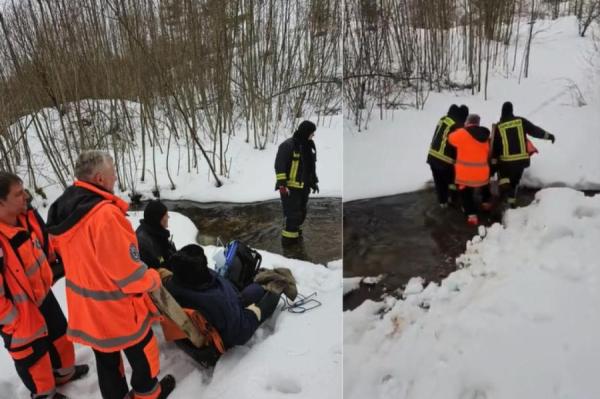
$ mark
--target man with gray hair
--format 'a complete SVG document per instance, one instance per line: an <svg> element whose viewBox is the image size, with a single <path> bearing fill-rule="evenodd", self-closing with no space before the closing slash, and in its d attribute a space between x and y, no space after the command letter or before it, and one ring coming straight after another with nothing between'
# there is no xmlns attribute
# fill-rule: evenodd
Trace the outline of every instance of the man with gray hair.
<svg viewBox="0 0 600 399"><path fill-rule="evenodd" d="M125 352L132 369L131 383L133 390L133 398L156 399L166 398L175 388L175 379L170 374L158 382L159 364L159 349L150 325L159 318L158 312L147 293L159 289L161 282L158 272L147 267L140 259L135 232L126 217L128 204L114 194L114 185L117 179L113 161L109 154L101 151L88 151L80 154L75 167L76 181L51 206L48 217L48 227L57 251L62 257L65 269L66 296L68 308L68 324L67 335L71 341L92 347L95 355L100 389L104 399L121 399L129 396L129 389L125 377L121 351Z"/></svg>

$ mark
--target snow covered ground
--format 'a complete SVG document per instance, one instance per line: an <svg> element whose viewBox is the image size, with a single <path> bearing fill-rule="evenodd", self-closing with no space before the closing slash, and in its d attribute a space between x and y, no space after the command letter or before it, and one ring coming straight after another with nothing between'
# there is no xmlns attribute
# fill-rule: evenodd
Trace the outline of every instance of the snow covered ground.
<svg viewBox="0 0 600 399"><path fill-rule="evenodd" d="M229 177L218 176L224 185L217 188L204 159L199 160L199 171L187 172L187 156L185 139L180 139L179 145L172 143L168 155L166 137L161 143L162 150L156 149L157 180L162 199L176 200L181 199L203 202L252 202L279 198L278 192L274 190L275 180L274 163L278 145L291 135L294 129L290 128L283 128L278 133L278 142L269 142L264 150L255 150L252 143L245 143L245 130L239 128L235 136L231 136L226 156L230 169ZM343 117L339 115L323 118L307 117L318 125L314 138L317 150L317 174L319 178L320 193L311 196L342 197L343 162L342 143ZM33 126L28 128L28 139L32 149L37 181L49 198L57 198L63 191L42 151ZM136 191L143 195L143 199L153 199L154 181L152 163L152 150L148 148L146 154L146 177L144 182L140 181L142 170L141 149L136 152L135 160L130 160L137 170ZM44 109L44 113L50 120L50 124L56 132L57 137L61 135L58 114L54 109ZM172 191L165 166L167 155L169 156L169 171L177 187ZM24 164L22 164L19 173L30 187ZM130 103L131 112L136 112L139 106L134 103ZM127 198L128 192L117 192L118 195ZM36 204L42 206L44 204L36 195ZM137 141L138 149L141 148L141 135ZM31 117L25 117L22 123L27 124Z"/></svg>
<svg viewBox="0 0 600 399"><path fill-rule="evenodd" d="M467 252L456 260L463 268L451 274L440 285L432 283L423 288L421 279L410 280L404 299L387 298L382 302L367 301L354 311L344 313L344 398L469 399L502 399L523 398L536 399L599 398L600 392L598 354L600 350L600 315L598 311L600 274L598 263L600 256L600 196L589 197L569 188L550 188L538 192L535 201L528 207L508 211L503 225L496 224L489 228L484 238L477 236L468 244Z"/></svg>
<svg viewBox="0 0 600 399"><path fill-rule="evenodd" d="M177 389L168 397L175 399L192 397L230 399L280 398L292 394L294 398L319 399L341 398L342 388L342 261L330 262L327 267L302 261L287 259L281 256L262 251L263 267L289 267L297 280L299 292L306 295L316 292L321 306L303 314L294 314L278 309L271 319L258 329L254 337L246 345L232 348L219 360L214 370L205 370L198 366L173 344L165 342L159 326L155 326L154 330L160 342L161 375L172 373L177 381ZM90 364L91 370L87 377L64 387L59 390L71 398L100 399L93 353L89 348L76 345L77 362ZM5 350L0 350L0 399L28 398L28 392L18 378L11 360ZM180 214L171 212L170 226L178 248L195 241L197 231L192 221ZM55 285L53 289L66 315L64 278ZM130 212L130 219L136 228L142 212ZM205 247L205 251L210 263L217 247Z"/></svg>
<svg viewBox="0 0 600 399"><path fill-rule="evenodd" d="M344 120L344 201L388 195L422 189L431 179L431 171L425 161L435 125L452 103L468 105L472 113L479 113L482 125L489 127L499 119L501 106L504 101L513 101L515 114L526 118L556 135L555 146L545 141L533 139L540 153L533 158L532 165L525 173L523 184L535 187L541 187L550 185L565 186L581 189L600 189L600 158L597 153L600 146L600 77L598 53L594 53L591 33L584 38L577 36L577 20L573 17L566 17L553 21L537 21L534 29L540 31L533 40L529 78L518 81L518 71L507 77L501 70L491 74L488 101L484 100L483 92L474 96L469 93L431 93L423 111L413 110L388 111L385 120L379 120L375 111L367 131L359 132L350 119ZM587 105L578 106L582 98ZM529 28L524 24L522 34ZM519 49L519 58L523 52Z"/></svg>

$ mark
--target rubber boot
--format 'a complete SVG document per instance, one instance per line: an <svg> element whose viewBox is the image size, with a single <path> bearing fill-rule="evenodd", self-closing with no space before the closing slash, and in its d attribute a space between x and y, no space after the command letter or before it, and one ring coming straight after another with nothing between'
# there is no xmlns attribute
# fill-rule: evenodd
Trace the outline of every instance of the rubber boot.
<svg viewBox="0 0 600 399"><path fill-rule="evenodd" d="M59 376L55 373L54 373L57 387L58 386L60 386L70 382L73 381L77 380L83 377L88 374L89 370L89 366L85 364L80 364L82 365L75 365L75 370L72 376L66 380L61 380Z"/></svg>
<svg viewBox="0 0 600 399"><path fill-rule="evenodd" d="M175 389L176 383L175 379L171 374L167 374L160 380L161 392L158 397L157 399L166 399L171 392Z"/></svg>

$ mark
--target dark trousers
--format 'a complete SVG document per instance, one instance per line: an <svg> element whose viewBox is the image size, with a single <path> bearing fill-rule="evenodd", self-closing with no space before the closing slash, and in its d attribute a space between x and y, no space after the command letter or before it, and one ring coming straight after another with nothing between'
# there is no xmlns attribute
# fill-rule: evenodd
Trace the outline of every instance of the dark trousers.
<svg viewBox="0 0 600 399"><path fill-rule="evenodd" d="M454 179L455 175L454 170L454 166L452 165L442 166L444 167L438 166L430 165L432 172L433 178L438 199L439 204L445 204L448 202L450 191L450 187L454 185Z"/></svg>
<svg viewBox="0 0 600 399"><path fill-rule="evenodd" d="M477 208L475 200L475 193L477 189L473 187L463 187L460 191L462 203L464 211L467 216L477 214ZM491 198L491 193L489 185L487 185L480 188L481 192L481 198L482 202L489 202Z"/></svg>
<svg viewBox="0 0 600 399"><path fill-rule="evenodd" d="M518 191L518 187L524 171L524 167L512 166L501 166L498 171L499 180L498 180L502 196L507 198L507 202L511 205L515 205L516 203Z"/></svg>
<svg viewBox="0 0 600 399"><path fill-rule="evenodd" d="M260 284L256 283L251 283L243 289L240 293L240 299L243 307L246 307L253 303L257 303L264 295L266 291Z"/></svg>
<svg viewBox="0 0 600 399"><path fill-rule="evenodd" d="M67 321L53 293L50 291L39 307L40 312L45 319L48 335L38 339L31 343L17 348L11 348L9 352L14 362L17 373L24 384L31 393L31 398L43 398L51 396L54 392L56 383L66 382L73 375L75 357L73 344L66 339ZM6 346L10 345L11 336L4 336Z"/></svg>
<svg viewBox="0 0 600 399"><path fill-rule="evenodd" d="M160 366L158 344L151 329L142 341L123 350L132 369L131 384L133 390L134 398L155 399L160 393L160 385L157 378ZM121 351L111 352L102 352L94 350L96 360L99 384L103 399L124 399L129 391L125 376Z"/></svg>
<svg viewBox="0 0 600 399"><path fill-rule="evenodd" d="M306 219L307 211L307 206L310 189L306 187L302 189L296 189L292 188L288 189L288 195L280 194L285 222L285 226L282 232L282 237L291 239L295 239L299 237L300 227Z"/></svg>

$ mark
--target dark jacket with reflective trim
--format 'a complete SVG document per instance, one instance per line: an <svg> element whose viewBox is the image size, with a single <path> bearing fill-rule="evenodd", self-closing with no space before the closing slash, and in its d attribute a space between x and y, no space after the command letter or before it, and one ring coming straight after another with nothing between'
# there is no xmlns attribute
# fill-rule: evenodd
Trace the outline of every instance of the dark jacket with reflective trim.
<svg viewBox="0 0 600 399"><path fill-rule="evenodd" d="M0 222L0 317L1 333L8 348L15 349L29 344L36 339L48 335L47 326L39 308L50 290L52 282L52 272L47 260L40 241L35 232L29 232L26 228L19 226L10 226ZM20 217L20 223L25 223L24 217Z"/></svg>
<svg viewBox="0 0 600 399"><path fill-rule="evenodd" d="M515 116L509 116L500 120L495 126L493 130L493 135L492 162L501 166L511 166L519 168L524 168L530 166L530 156L527 151L527 135L542 139L548 139L548 133L543 129L535 125L523 117Z"/></svg>
<svg viewBox="0 0 600 399"><path fill-rule="evenodd" d="M49 208L48 229L56 249L63 261L65 269L66 296L68 307L68 327L67 334L70 340L106 352L121 350L142 341L159 313L146 293L159 287L160 279L157 271L149 268L140 260L136 236L125 214L129 205L113 194L87 183L77 181Z"/></svg>
<svg viewBox="0 0 600 399"><path fill-rule="evenodd" d="M294 189L300 189L305 187L312 188L318 181L316 170L316 148L313 140L301 140L296 137L291 137L280 144L275 161L275 166L276 180L275 189L282 185Z"/></svg>
<svg viewBox="0 0 600 399"><path fill-rule="evenodd" d="M450 145L447 141L449 134L463 126L462 123L456 122L456 116L448 115L441 118L436 126L429 150L427 159L427 163L434 167L441 168L450 167L454 164L456 157L456 151L454 147Z"/></svg>
<svg viewBox="0 0 600 399"><path fill-rule="evenodd" d="M212 326L216 327L227 349L236 345L242 345L249 340L258 327L259 323L257 317L252 311L245 309L241 303L239 294L230 282L209 269L211 277L209 282L194 288L186 286L173 277L164 282L165 287L182 307L196 310L200 312Z"/></svg>
<svg viewBox="0 0 600 399"><path fill-rule="evenodd" d="M161 226L155 226L148 224L145 220L141 220L136 232L140 253L141 259L148 267L153 268L163 267L169 269L168 261L172 255L176 252L176 248L170 238L170 234L169 230L165 229Z"/></svg>

